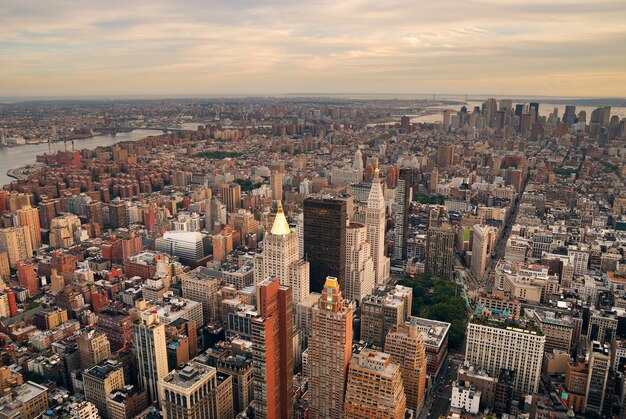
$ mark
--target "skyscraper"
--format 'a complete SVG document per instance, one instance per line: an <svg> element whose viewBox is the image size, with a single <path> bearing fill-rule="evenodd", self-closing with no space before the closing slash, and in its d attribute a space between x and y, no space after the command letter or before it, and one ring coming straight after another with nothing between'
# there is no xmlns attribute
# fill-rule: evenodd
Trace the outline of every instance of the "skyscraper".
<svg viewBox="0 0 626 419"><path fill-rule="evenodd" d="M121 363L114 360L104 360L84 372L83 376L85 399L95 405L99 412L101 417L105 419L109 419L109 414L107 406L107 398L112 391L123 388L125 383L124 376Z"/></svg>
<svg viewBox="0 0 626 419"><path fill-rule="evenodd" d="M574 105L566 105L565 110L563 117L563 122L569 126L575 123L576 119L576 106Z"/></svg>
<svg viewBox="0 0 626 419"><path fill-rule="evenodd" d="M375 281L377 287L385 284L389 278L390 264L389 258L385 254L386 207L383 192L380 181L378 167L375 168L372 184L367 203L366 216L367 238L371 245L375 276Z"/></svg>
<svg viewBox="0 0 626 419"><path fill-rule="evenodd" d="M298 245L299 240L296 231L291 230L284 213L281 201L279 201L277 213L273 224L270 233L265 236L263 243L262 263L255 264L255 269L262 270L254 275L260 278L280 278L281 285L291 287L293 294L293 300L294 304L300 303L309 295L309 261L300 260ZM255 260L260 261L261 257Z"/></svg>
<svg viewBox="0 0 626 419"><path fill-rule="evenodd" d="M455 148L454 145L439 145L437 151L437 166L443 168L450 166L454 163L454 152Z"/></svg>
<svg viewBox="0 0 626 419"><path fill-rule="evenodd" d="M426 254L425 269L428 273L450 279L452 278L453 271L453 264L452 260L454 251L455 234L449 225L445 224L440 227L432 227L427 231L426 248Z"/></svg>
<svg viewBox="0 0 626 419"><path fill-rule="evenodd" d="M225 184L220 187L222 202L226 205L226 209L229 213L234 212L241 207L241 185L234 183L229 184Z"/></svg>
<svg viewBox="0 0 626 419"><path fill-rule="evenodd" d="M30 233L27 227L13 227L9 228L0 229L0 252L6 252L8 255L9 263L11 268L16 268L17 262L28 258L32 256L33 250L30 237Z"/></svg>
<svg viewBox="0 0 626 419"><path fill-rule="evenodd" d="M81 363L81 367L83 370L91 367L111 357L111 350L108 338L105 334L92 329L83 332L77 339Z"/></svg>
<svg viewBox="0 0 626 419"><path fill-rule="evenodd" d="M402 168L400 172L397 184L396 193L396 204L394 208L395 223L394 234L394 242L393 259L397 261L401 261L406 259L407 255L408 221L408 216L410 204L412 199L411 194L411 170Z"/></svg>
<svg viewBox="0 0 626 419"><path fill-rule="evenodd" d="M275 170L270 172L270 188L272 192L272 199L276 201L282 200L283 190L283 173L277 170Z"/></svg>
<svg viewBox="0 0 626 419"><path fill-rule="evenodd" d="M293 369L293 333L292 292L290 288L281 286L278 278L274 279L269 278L257 285L257 308L258 316L251 319L253 361L254 369L254 412L256 418L265 419L287 419L293 417L293 391L292 387Z"/></svg>
<svg viewBox="0 0 626 419"><path fill-rule="evenodd" d="M353 304L343 299L337 278L328 277L318 303L312 309L312 322L308 350L309 373L310 411L310 418L337 418L342 416L344 396L348 366L352 353L352 324L354 309Z"/></svg>
<svg viewBox="0 0 626 419"><path fill-rule="evenodd" d="M133 341L136 348L139 371L139 380L141 387L147 391L150 401L159 401L158 384L159 380L168 375L168 366L166 344L165 324L161 323L155 307L140 313L136 313L137 319L135 319L133 326Z"/></svg>
<svg viewBox="0 0 626 419"><path fill-rule="evenodd" d="M375 289L373 293L365 297L362 303L361 310L361 339L373 346L383 347L387 333L405 322L411 313L412 303L412 288L397 285L394 287L388 287L384 289Z"/></svg>
<svg viewBox="0 0 626 419"><path fill-rule="evenodd" d="M350 360L346 393L344 415L345 419L378 418L402 419L405 417L406 399L403 386L400 366L392 362L389 354L368 349L364 349Z"/></svg>
<svg viewBox="0 0 626 419"><path fill-rule="evenodd" d="M391 356L392 361L400 365L404 388L406 396L407 408L411 409L415 411L419 411L423 405L426 380L427 364L426 351L423 337L416 320L413 317L409 322L398 326L396 331L388 332L385 343L385 352Z"/></svg>
<svg viewBox="0 0 626 419"><path fill-rule="evenodd" d="M109 222L111 229L126 228L128 227L128 211L126 205L126 203L118 198L117 198L109 204Z"/></svg>
<svg viewBox="0 0 626 419"><path fill-rule="evenodd" d="M372 292L375 286L375 275L371 249L371 245L367 240L367 228L362 224L354 223L350 223L347 229L346 240L346 270L344 282L344 294L347 299L355 301L360 305L363 298Z"/></svg>
<svg viewBox="0 0 626 419"><path fill-rule="evenodd" d="M482 277L489 265L491 252L493 251L493 245L495 244L496 236L496 230L492 227L484 225L474 225L472 238L473 242L472 247L471 265L470 269L475 278L480 279Z"/></svg>
<svg viewBox="0 0 626 419"><path fill-rule="evenodd" d="M333 276L338 278L341 286L343 281L342 277L345 275L346 258L346 233L348 218L346 201L344 200L317 195L306 199L304 203L304 250L305 258L310 264L310 292L321 292L327 276Z"/></svg>
<svg viewBox="0 0 626 419"><path fill-rule="evenodd" d="M33 249L37 249L41 247L41 233L39 216L39 212L37 208L32 208L29 203L20 209L16 211L18 226L24 226L28 228L31 240L31 244Z"/></svg>
<svg viewBox="0 0 626 419"><path fill-rule="evenodd" d="M501 369L511 369L515 371L513 386L513 392L515 398L525 395L535 393L538 389L546 337L541 332L537 327L527 324L525 328L518 328L506 327L506 323L479 316L471 318L467 328L467 344L465 362L483 370L491 376L498 375Z"/></svg>
<svg viewBox="0 0 626 419"><path fill-rule="evenodd" d="M17 264L17 275L20 286L27 289L31 297L35 297L38 293L39 287L39 279L37 273L35 269L35 264L30 261L19 261Z"/></svg>
<svg viewBox="0 0 626 419"><path fill-rule="evenodd" d="M217 407L217 373L215 368L196 362L192 362L178 370L174 370L158 381L162 411L164 419L193 419L198 418L219 419Z"/></svg>
<svg viewBox="0 0 626 419"><path fill-rule="evenodd" d="M609 344L602 345L599 341L594 341L589 343L589 371L586 392L587 396L586 413L602 416L605 399L605 393L610 367Z"/></svg>

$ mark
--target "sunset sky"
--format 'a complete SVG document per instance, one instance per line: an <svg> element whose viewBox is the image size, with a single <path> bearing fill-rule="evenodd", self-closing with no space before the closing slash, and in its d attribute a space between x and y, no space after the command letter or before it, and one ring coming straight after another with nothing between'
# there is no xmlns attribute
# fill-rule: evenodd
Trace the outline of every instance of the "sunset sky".
<svg viewBox="0 0 626 419"><path fill-rule="evenodd" d="M177 1L139 0L114 1L0 0L0 96L163 95L325 93L411 93L626 97L626 0L522 0L518 1L484 0L325 0L315 1L281 0Z"/></svg>

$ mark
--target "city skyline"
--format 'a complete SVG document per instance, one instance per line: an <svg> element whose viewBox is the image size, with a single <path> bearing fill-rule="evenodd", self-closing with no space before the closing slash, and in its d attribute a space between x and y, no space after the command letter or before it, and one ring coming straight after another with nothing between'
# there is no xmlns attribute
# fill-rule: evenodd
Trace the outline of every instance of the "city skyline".
<svg viewBox="0 0 626 419"><path fill-rule="evenodd" d="M0 71L0 91L10 97L149 96L276 94L294 92L314 92L321 95L342 92L370 94L394 93L516 95L596 97L626 97L625 57L617 52L626 36L626 29L621 18L626 10L625 3L611 0L591 3L576 0L534 1L508 5L498 1L483 1L435 3L348 1L340 4L272 1L252 5L242 2L207 6L194 1L155 4L139 0L129 4L83 5L79 7L55 1L44 3L6 1L0 27L4 41L0 46L5 64Z"/></svg>

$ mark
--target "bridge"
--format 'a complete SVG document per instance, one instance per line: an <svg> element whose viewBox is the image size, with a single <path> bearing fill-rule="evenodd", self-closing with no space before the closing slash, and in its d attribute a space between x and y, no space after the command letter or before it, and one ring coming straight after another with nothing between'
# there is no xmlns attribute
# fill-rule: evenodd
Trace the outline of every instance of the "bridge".
<svg viewBox="0 0 626 419"><path fill-rule="evenodd" d="M102 127L94 128L94 131L114 136L118 133L125 132L130 132L136 130L148 130L152 131L159 130L163 132L163 134L170 132L178 132L189 131L181 128L162 127L152 126L143 126L141 127Z"/></svg>
<svg viewBox="0 0 626 419"><path fill-rule="evenodd" d="M164 134L170 132L179 132L190 131L185 129L180 128L162 127L142 126L144 127L137 127L132 130L161 130Z"/></svg>

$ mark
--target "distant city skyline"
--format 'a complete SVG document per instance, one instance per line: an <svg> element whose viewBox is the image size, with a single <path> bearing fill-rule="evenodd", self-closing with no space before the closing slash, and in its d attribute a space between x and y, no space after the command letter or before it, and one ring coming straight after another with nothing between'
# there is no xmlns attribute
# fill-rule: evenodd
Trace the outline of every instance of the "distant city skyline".
<svg viewBox="0 0 626 419"><path fill-rule="evenodd" d="M623 22L626 4L619 0L584 1L580 0L528 1L513 4L496 0L485 0L433 2L351 0L339 2L311 2L274 0L252 3L241 0L210 5L193 0L172 3L141 0L77 5L56 0L47 2L3 0L0 21L0 53L4 59L0 72L0 90L4 97L86 97L272 95L306 92L301 94L395 94L482 95L577 97L626 97L626 56L619 53L626 37L626 26Z"/></svg>

